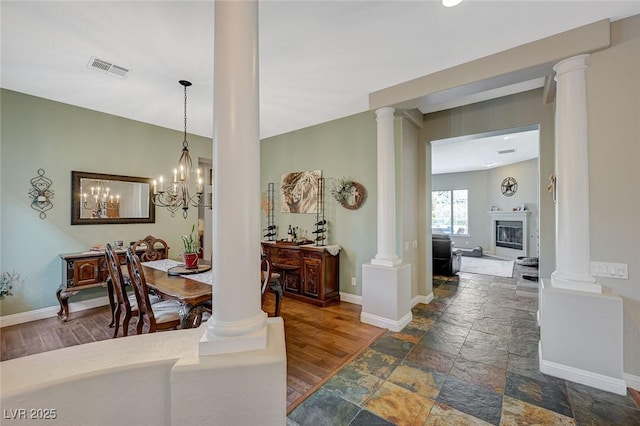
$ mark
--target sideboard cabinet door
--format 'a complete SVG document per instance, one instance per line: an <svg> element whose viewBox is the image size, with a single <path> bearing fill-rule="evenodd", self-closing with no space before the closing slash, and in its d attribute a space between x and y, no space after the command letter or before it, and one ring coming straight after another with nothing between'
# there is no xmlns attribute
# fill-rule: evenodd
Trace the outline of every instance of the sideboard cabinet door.
<svg viewBox="0 0 640 426"><path fill-rule="evenodd" d="M74 287L79 287L85 285L97 284L101 281L100 272L100 258L92 258L88 259L77 260L73 262L73 266L74 270L73 275Z"/></svg>

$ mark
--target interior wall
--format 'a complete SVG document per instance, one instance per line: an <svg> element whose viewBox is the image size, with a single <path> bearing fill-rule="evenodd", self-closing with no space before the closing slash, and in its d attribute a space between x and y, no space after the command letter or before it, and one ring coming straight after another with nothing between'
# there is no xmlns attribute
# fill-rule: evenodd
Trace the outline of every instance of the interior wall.
<svg viewBox="0 0 640 426"><path fill-rule="evenodd" d="M588 112L590 215L591 261L627 263L629 279L625 280L597 277L598 282L610 288L623 297L624 309L624 371L635 376L640 387L640 251L637 246L640 239L640 224L637 213L640 209L640 198L637 193L640 180L640 118L640 87L638 80L640 69L640 15L611 23L611 48L591 54L587 62L586 76Z"/></svg>
<svg viewBox="0 0 640 426"><path fill-rule="evenodd" d="M419 295L425 296L424 289L424 270L420 267L419 259L424 256L420 254L423 247L418 245L418 162L418 129L404 118L400 118L399 126L401 131L400 143L402 148L399 172L401 184L399 195L399 199L401 206L401 232L399 236L400 246L398 254L403 260L403 262L412 264L411 283L411 297Z"/></svg>
<svg viewBox="0 0 640 426"><path fill-rule="evenodd" d="M549 197L545 186L543 194L539 192L538 158L488 170L488 203L489 207L494 205L501 210L505 211L509 211L520 206L525 205L527 210L530 211L528 223L528 257L538 257L538 242L539 220L538 197ZM516 193L509 197L505 197L501 192L500 188L502 181L507 177L512 177L516 179L518 186Z"/></svg>
<svg viewBox="0 0 640 426"><path fill-rule="evenodd" d="M151 235L165 239L169 244L171 257L179 256L182 245L180 236L189 232L192 224L197 224L197 209L192 209L186 221L179 211L173 219L169 212L161 208L156 209L156 222L152 224L71 225L71 170L131 176L156 177L162 173L166 178L176 166L182 147L183 133L151 125L2 89L0 93L1 123L0 144L2 155L0 160L1 214L0 237L1 252L0 267L2 271L16 271L25 281L13 290L14 295L0 302L2 316L59 305L55 293L61 282L61 261L58 254L86 251L93 245L122 240L126 243ZM45 172L45 176L53 181L53 208L46 212L46 219L40 219L37 212L31 208L28 193L30 181L41 167ZM212 144L210 139L189 134L189 146L194 163L199 157L212 158ZM104 289L82 291L69 300L74 301L105 295ZM176 116L176 124L180 123L181 118Z"/></svg>
<svg viewBox="0 0 640 426"><path fill-rule="evenodd" d="M340 292L361 295L362 277L362 264L368 262L375 256L377 248L376 208L377 178L377 133L376 118L374 112L367 112L262 140L261 145L261 184L265 194L269 182L275 183L276 192L275 209L275 222L277 226L278 239L286 237L289 224L308 230L309 236L314 229L316 214L280 213L280 179L284 173L321 169L325 178L326 194L325 216L328 223L327 244L341 245L340 260ZM364 185L367 191L367 198L358 210L344 209L329 193L336 180L344 177L356 181ZM262 228L266 227L266 215L262 214ZM351 285L351 277L356 277L356 286Z"/></svg>
<svg viewBox="0 0 640 426"><path fill-rule="evenodd" d="M542 88L518 94L425 115L425 126L421 134L421 140L428 141L532 125L539 125L540 133L539 172L539 188L547 188L548 178L554 171L554 105L543 103L543 93ZM551 196L545 192L540 198L539 205L540 215L539 219L540 269L540 276L550 276L555 269L555 208ZM430 177L426 186L431 187Z"/></svg>

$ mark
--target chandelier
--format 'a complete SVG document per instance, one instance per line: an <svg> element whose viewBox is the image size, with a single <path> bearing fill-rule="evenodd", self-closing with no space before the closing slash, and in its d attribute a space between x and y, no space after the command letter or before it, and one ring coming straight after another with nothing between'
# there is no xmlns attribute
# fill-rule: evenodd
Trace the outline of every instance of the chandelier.
<svg viewBox="0 0 640 426"><path fill-rule="evenodd" d="M83 209L90 210L92 218L108 218L119 217L120 197L119 195L113 195L108 187L101 181L97 181L96 186L90 187L91 194L84 192L81 195L81 206Z"/></svg>
<svg viewBox="0 0 640 426"><path fill-rule="evenodd" d="M152 201L156 206L168 208L173 218L177 210L182 209L184 218L187 219L189 206L198 207L203 205L203 186L200 168L197 169L196 183L196 193L192 196L190 192L190 183L192 171L192 161L188 150L187 131L187 88L193 83L183 80L178 81L184 88L184 136L182 152L178 163L178 167L173 169L173 180L165 185L163 176L159 177L158 181L153 180L153 192Z"/></svg>

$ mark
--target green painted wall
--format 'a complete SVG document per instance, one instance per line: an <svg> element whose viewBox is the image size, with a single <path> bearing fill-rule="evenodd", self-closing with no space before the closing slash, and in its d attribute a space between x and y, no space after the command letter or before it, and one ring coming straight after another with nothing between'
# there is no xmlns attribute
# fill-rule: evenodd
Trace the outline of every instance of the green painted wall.
<svg viewBox="0 0 640 426"><path fill-rule="evenodd" d="M164 209L157 209L155 224L100 225L70 225L71 170L145 177L167 176L177 163L182 146L183 133L6 90L0 92L1 123L0 144L0 270L18 272L25 280L10 297L0 303L1 316L54 306L58 304L55 294L61 279L60 253L85 251L94 244L104 244L115 240L132 241L150 234L168 240L171 258L178 256L181 250L180 235L189 232L192 224L197 222L197 212L192 210L187 221L180 216L173 217ZM45 169L45 176L53 181L53 207L43 221L36 210L31 209L28 194L31 178L36 177L39 168ZM194 163L201 157L210 159L212 154L211 139L189 135L189 146ZM96 289L83 292L72 298L71 302L86 298L106 295L103 289Z"/></svg>
<svg viewBox="0 0 640 426"><path fill-rule="evenodd" d="M261 179L263 191L266 192L268 183L273 182L276 188L275 217L278 228L278 239L286 237L288 225L297 226L308 231L310 236L314 229L315 214L280 213L280 179L282 174L298 171L321 170L326 180L326 204L325 215L328 222L328 244L336 244L342 247L340 254L340 291L360 295L361 291L361 266L376 255L376 160L377 130L374 112L367 112L263 140L261 144ZM330 195L330 190L336 180L344 177L363 183L369 196L359 210L348 210L339 205ZM351 286L351 277L356 277L357 285ZM261 224L266 225L265 215Z"/></svg>

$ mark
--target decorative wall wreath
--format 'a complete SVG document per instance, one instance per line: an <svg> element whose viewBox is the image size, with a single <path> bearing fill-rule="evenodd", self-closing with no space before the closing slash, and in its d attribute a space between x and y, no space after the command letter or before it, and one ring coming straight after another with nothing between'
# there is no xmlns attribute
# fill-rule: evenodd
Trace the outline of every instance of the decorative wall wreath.
<svg viewBox="0 0 640 426"><path fill-rule="evenodd" d="M362 184L345 178L337 180L331 191L331 193L335 200L345 208L351 210L359 209L366 199L367 194L366 189Z"/></svg>

